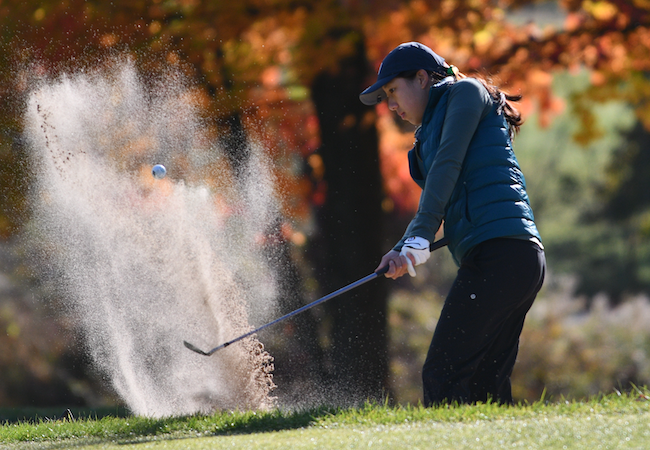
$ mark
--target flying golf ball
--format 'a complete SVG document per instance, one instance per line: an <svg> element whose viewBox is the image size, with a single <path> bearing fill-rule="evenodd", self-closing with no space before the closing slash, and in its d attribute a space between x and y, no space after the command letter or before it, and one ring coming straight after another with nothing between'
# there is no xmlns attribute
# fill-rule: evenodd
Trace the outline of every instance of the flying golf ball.
<svg viewBox="0 0 650 450"><path fill-rule="evenodd" d="M152 173L153 177L157 179L161 179L165 177L166 175L166 169L163 165L159 164L156 164L152 169Z"/></svg>

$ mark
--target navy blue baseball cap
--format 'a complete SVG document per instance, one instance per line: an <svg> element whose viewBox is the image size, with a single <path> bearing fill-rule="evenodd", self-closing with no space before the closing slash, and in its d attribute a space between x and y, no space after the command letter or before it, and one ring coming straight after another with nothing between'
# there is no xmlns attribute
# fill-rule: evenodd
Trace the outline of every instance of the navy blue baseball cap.
<svg viewBox="0 0 650 450"><path fill-rule="evenodd" d="M362 103L366 105L375 105L385 99L386 95L382 87L401 73L408 71L424 69L425 70L435 72L443 76L446 76L448 66L443 58L432 51L429 47L417 42L408 42L400 45L391 51L384 59L379 69L377 81L371 86L364 90L359 97Z"/></svg>

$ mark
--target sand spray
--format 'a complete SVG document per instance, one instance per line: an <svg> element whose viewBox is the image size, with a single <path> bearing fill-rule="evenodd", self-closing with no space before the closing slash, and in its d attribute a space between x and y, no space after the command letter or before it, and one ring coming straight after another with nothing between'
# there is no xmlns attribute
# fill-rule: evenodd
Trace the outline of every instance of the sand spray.
<svg viewBox="0 0 650 450"><path fill-rule="evenodd" d="M116 59L98 67L36 82L26 104L24 122L34 177L32 237L49 277L54 283L65 308L60 313L80 328L85 341L73 344L83 346L102 375L134 414L159 417L234 408L264 409L272 406L272 358L256 338L249 338L208 358L185 349L183 339L207 349L237 336L274 315L277 284L262 247L264 233L277 217L277 206L270 166L261 147L251 143L245 169L236 177L202 121L188 81L173 69L153 80L143 78L132 61ZM164 164L169 174L159 181L150 174L154 164Z"/></svg>

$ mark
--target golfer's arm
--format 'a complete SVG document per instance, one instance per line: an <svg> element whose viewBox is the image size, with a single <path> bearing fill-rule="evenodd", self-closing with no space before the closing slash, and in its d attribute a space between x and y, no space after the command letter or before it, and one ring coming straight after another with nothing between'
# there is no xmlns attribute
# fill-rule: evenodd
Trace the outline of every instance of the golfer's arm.
<svg viewBox="0 0 650 450"><path fill-rule="evenodd" d="M449 93L448 104L442 131L440 145L426 178L425 185L421 195L418 210L414 218L409 225L406 232L399 245L407 238L411 236L419 236L427 239L432 243L444 217L444 212L458 179L469 144L480 121L491 105L487 91L475 81L459 81Z"/></svg>

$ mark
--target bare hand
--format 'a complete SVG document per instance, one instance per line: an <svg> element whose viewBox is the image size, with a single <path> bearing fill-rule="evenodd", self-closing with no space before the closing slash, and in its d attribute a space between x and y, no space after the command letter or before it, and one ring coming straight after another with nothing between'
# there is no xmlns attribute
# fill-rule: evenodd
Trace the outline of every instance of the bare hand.
<svg viewBox="0 0 650 450"><path fill-rule="evenodd" d="M385 275L387 278L396 279L402 276L408 272L408 266L406 256L400 255L401 254L393 249L383 256L379 265L375 270L375 272L384 267L388 265L389 269Z"/></svg>

